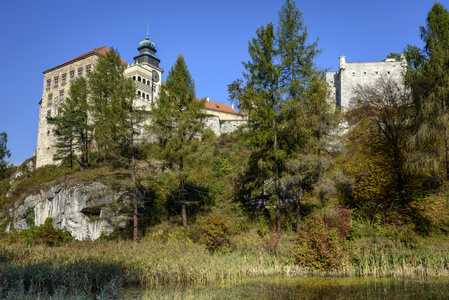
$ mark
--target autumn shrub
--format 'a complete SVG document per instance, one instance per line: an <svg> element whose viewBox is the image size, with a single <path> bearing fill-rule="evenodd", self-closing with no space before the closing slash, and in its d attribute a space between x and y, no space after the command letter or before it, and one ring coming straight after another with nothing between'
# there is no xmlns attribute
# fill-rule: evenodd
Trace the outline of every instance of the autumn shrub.
<svg viewBox="0 0 449 300"><path fill-rule="evenodd" d="M211 215L205 219L201 227L202 231L202 238L203 242L210 251L225 251L229 249L230 243L230 238L234 231L230 220L225 217L221 215Z"/></svg>
<svg viewBox="0 0 449 300"><path fill-rule="evenodd" d="M296 263L302 266L325 270L330 269L335 269L340 265L342 255L347 249L347 238L350 228L351 211L342 205L336 205L335 210L330 214L312 219L306 221L297 237L293 252Z"/></svg>
<svg viewBox="0 0 449 300"><path fill-rule="evenodd" d="M53 227L51 218L47 218L44 223L44 224L38 227L33 227L27 230L26 234L28 243L45 244L49 246L55 246L64 244L70 242L73 238L70 233L70 232L65 229L58 229Z"/></svg>

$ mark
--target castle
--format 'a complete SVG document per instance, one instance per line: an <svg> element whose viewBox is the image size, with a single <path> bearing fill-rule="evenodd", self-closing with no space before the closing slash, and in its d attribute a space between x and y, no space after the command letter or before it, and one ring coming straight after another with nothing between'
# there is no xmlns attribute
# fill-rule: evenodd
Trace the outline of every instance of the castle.
<svg viewBox="0 0 449 300"><path fill-rule="evenodd" d="M340 70L326 73L326 82L330 89L329 101L336 104L336 106L344 111L348 109L351 101L356 95L357 86L374 86L378 80L382 77L388 78L397 82L403 85L403 73L406 69L407 63L403 54L400 61L396 61L395 59L385 59L384 61L376 62L346 62L345 56L341 55L339 59L339 69Z"/></svg>
<svg viewBox="0 0 449 300"><path fill-rule="evenodd" d="M36 167L56 164L52 157L56 151L54 145L56 138L51 125L47 124L47 116L57 116L59 106L65 99L69 90L71 82L78 77L84 77L95 68L95 64L100 56L104 56L110 51L108 47L104 46L83 54L64 63L43 72L44 76L44 82L42 98L39 103L39 119L37 145L36 152ZM134 79L136 86L136 106L143 107L150 110L152 103L157 101L159 92L161 88L165 83L161 81L161 76L164 70L159 67L160 61L155 54L157 51L154 43L149 40L147 33L147 38L139 44L138 50L139 54L134 57L134 64L128 65L125 61L121 61L122 65L126 66L124 73L125 77ZM214 131L216 135L232 132L245 121L244 116L226 104L212 101L206 96L205 113L210 116L206 121L206 126Z"/></svg>
<svg viewBox="0 0 449 300"><path fill-rule="evenodd" d="M56 138L51 126L47 122L47 116L56 116L58 112L58 107L64 100L69 90L70 84L75 78L85 76L94 69L99 56L105 56L109 48L104 46L86 53L48 70L44 71L44 82L42 98L39 103L39 121L36 153L36 167L54 164L53 156L56 150L53 146ZM358 86L365 85L375 85L377 80L383 76L396 81L402 84L402 77L407 65L406 59L402 56L400 62L390 58L379 62L347 62L343 54L339 59L339 70L326 73L325 79L330 91L328 100L344 111L348 109L351 99L355 97ZM147 38L138 45L139 54L134 57L134 63L130 66L122 59L121 63L126 67L124 73L125 77L132 78L136 84L136 105L151 110L151 104L158 100L158 92L165 83L160 80L164 69L159 68L160 61L156 56L156 48L154 43ZM212 101L206 96L205 113L210 116L206 121L206 127L210 128L219 136L233 131L245 122L245 116L226 104Z"/></svg>

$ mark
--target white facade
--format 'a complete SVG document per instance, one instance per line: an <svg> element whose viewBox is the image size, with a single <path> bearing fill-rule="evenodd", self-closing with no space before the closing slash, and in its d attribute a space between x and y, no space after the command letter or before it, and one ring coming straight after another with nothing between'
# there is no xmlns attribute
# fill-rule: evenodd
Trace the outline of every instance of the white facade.
<svg viewBox="0 0 449 300"><path fill-rule="evenodd" d="M356 95L356 91L359 86L374 86L380 77L390 78L401 84L403 83L403 73L406 71L407 63L404 56L401 56L401 60L397 61L393 59L387 59L383 61L375 62L346 62L345 56L342 55L339 59L339 69L340 70L326 73L326 82L330 89L329 101L336 104L336 107L340 108L344 111L348 109L351 101Z"/></svg>

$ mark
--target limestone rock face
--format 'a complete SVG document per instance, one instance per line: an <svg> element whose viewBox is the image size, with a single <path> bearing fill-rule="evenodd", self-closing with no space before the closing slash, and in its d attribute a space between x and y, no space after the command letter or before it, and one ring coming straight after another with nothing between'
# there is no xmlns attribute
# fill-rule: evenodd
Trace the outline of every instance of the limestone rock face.
<svg viewBox="0 0 449 300"><path fill-rule="evenodd" d="M57 185L46 191L41 191L41 194L27 196L22 204L17 204L8 212L12 218L11 226L6 227L21 230L26 229L29 227L26 221L27 212L34 209L34 225L38 226L45 223L46 218L52 218L54 228L66 228L76 240L94 240L101 236L101 232L111 232L116 229L125 227L128 218L124 213L130 210L131 197L125 192L115 192L102 183L95 182L88 185L76 185L70 188L65 188L61 186Z"/></svg>

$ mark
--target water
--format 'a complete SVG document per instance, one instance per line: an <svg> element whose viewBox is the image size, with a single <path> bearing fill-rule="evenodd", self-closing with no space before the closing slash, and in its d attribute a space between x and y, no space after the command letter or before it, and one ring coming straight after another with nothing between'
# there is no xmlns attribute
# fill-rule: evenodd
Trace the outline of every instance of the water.
<svg viewBox="0 0 449 300"><path fill-rule="evenodd" d="M139 289L133 288L125 290L118 298L122 299L249 299L330 299L334 300L339 299L449 299L449 279L419 280L360 278L299 277L265 277L245 279L237 282L218 285L204 286L164 287L149 289Z"/></svg>

